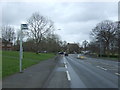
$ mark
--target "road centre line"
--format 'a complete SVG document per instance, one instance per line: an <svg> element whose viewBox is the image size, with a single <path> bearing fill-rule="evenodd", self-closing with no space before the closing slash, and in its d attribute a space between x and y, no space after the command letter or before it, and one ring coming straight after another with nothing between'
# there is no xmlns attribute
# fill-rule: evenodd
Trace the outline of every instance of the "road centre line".
<svg viewBox="0 0 120 90"><path fill-rule="evenodd" d="M115 73L116 75L120 75L119 73Z"/></svg>
<svg viewBox="0 0 120 90"><path fill-rule="evenodd" d="M68 80L70 81L71 80L70 75L68 71L66 71Z"/></svg>
<svg viewBox="0 0 120 90"><path fill-rule="evenodd" d="M66 64L65 59L64 62L63 60L64 64Z"/></svg>
<svg viewBox="0 0 120 90"><path fill-rule="evenodd" d="M106 70L108 70L102 67L101 68L101 69Z"/></svg>
<svg viewBox="0 0 120 90"><path fill-rule="evenodd" d="M63 63L66 65L66 62Z"/></svg>
<svg viewBox="0 0 120 90"><path fill-rule="evenodd" d="M99 67L101 66L97 66L95 67Z"/></svg>
<svg viewBox="0 0 120 90"><path fill-rule="evenodd" d="M67 65L65 65L66 70L67 69Z"/></svg>
<svg viewBox="0 0 120 90"><path fill-rule="evenodd" d="M104 68L99 66L95 66L104 70L108 70Z"/></svg>

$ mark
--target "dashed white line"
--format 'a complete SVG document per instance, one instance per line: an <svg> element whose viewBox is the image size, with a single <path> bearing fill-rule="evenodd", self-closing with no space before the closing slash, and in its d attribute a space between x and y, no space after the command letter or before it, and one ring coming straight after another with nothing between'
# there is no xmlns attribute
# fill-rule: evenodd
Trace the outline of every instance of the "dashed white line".
<svg viewBox="0 0 120 90"><path fill-rule="evenodd" d="M119 73L115 73L116 75L120 75Z"/></svg>
<svg viewBox="0 0 120 90"><path fill-rule="evenodd" d="M66 70L67 69L67 65L65 65Z"/></svg>
<svg viewBox="0 0 120 90"><path fill-rule="evenodd" d="M68 80L70 81L71 80L70 75L68 71L66 71Z"/></svg>
<svg viewBox="0 0 120 90"><path fill-rule="evenodd" d="M108 70L102 67L101 68L101 69L106 70Z"/></svg>
<svg viewBox="0 0 120 90"><path fill-rule="evenodd" d="M64 64L66 64L65 60L64 59Z"/></svg>
<svg viewBox="0 0 120 90"><path fill-rule="evenodd" d="M95 66L104 70L108 70L104 68L99 66Z"/></svg>
<svg viewBox="0 0 120 90"><path fill-rule="evenodd" d="M95 67L99 67L101 66L97 66Z"/></svg>

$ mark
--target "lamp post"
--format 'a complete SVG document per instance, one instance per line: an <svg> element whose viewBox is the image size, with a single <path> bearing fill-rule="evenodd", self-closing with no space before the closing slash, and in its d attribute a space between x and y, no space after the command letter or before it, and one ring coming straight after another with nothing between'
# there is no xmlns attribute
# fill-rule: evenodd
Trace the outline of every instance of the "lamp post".
<svg viewBox="0 0 120 90"><path fill-rule="evenodd" d="M20 74L22 71L22 65L23 53L22 41L23 37L22 31L25 30L29 29L28 28L28 24L21 24L20 39L20 59L19 57L20 61Z"/></svg>

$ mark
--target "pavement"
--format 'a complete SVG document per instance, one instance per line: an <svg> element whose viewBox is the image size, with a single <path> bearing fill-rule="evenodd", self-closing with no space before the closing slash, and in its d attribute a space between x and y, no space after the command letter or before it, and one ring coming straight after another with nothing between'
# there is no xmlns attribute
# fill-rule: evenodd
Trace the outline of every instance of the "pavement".
<svg viewBox="0 0 120 90"><path fill-rule="evenodd" d="M43 88L70 88L70 82L69 82L67 77L66 68L64 67L65 65L62 58L64 57L62 55L60 59L59 57L59 60L51 75L50 74L48 81L47 79L46 83Z"/></svg>
<svg viewBox="0 0 120 90"><path fill-rule="evenodd" d="M41 62L38 64L26 69L24 72L25 73L18 73L8 77L3 80L3 87L6 88L10 87L19 88L118 88L119 85L118 80L120 75L119 70L119 64L120 62L111 61L107 60L97 59L88 57L85 59L77 59L77 54L69 54L69 56L58 56L60 57L54 60L48 60Z"/></svg>
<svg viewBox="0 0 120 90"><path fill-rule="evenodd" d="M45 83L49 77L51 73L56 65L58 61L57 60L58 58L54 59L51 59L43 61L42 61L39 63L30 67L23 71L23 73L17 73L8 77L4 78L2 81L2 88L42 88Z"/></svg>

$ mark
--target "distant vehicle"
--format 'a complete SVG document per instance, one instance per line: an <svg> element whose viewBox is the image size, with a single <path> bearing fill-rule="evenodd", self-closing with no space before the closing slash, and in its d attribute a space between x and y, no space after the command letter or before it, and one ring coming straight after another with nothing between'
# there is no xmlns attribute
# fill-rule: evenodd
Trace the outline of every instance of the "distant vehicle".
<svg viewBox="0 0 120 90"><path fill-rule="evenodd" d="M47 53L47 51L38 51L38 53Z"/></svg>
<svg viewBox="0 0 120 90"><path fill-rule="evenodd" d="M64 53L65 52L60 52L58 53L63 55Z"/></svg>
<svg viewBox="0 0 120 90"><path fill-rule="evenodd" d="M67 52L66 54L65 52L65 56L68 56Z"/></svg>
<svg viewBox="0 0 120 90"><path fill-rule="evenodd" d="M82 55L78 55L77 58L78 59L86 59L86 57Z"/></svg>

